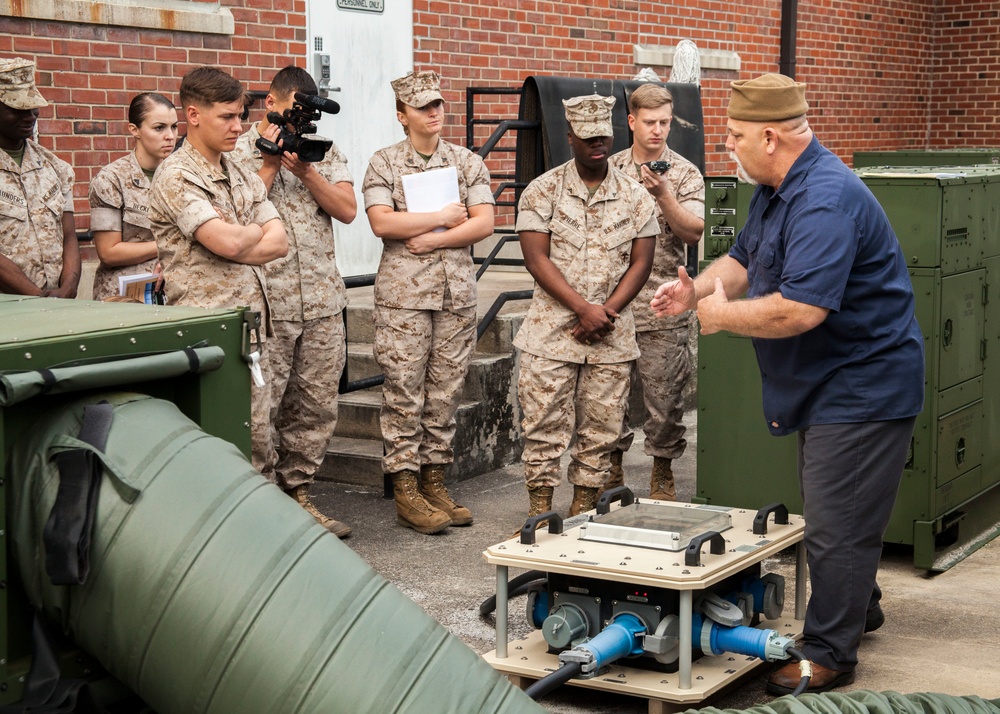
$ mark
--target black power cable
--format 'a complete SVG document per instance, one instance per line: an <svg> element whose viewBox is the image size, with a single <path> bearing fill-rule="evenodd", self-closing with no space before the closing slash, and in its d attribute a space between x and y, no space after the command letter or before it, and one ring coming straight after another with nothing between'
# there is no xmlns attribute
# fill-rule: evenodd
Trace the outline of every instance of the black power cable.
<svg viewBox="0 0 1000 714"><path fill-rule="evenodd" d="M527 591L528 587L536 582L545 580L548 576L545 572L537 570L530 570L511 579L508 584L508 597L514 597ZM483 601L479 609L481 616L485 616L495 611L496 605L496 595L494 594Z"/></svg>
<svg viewBox="0 0 1000 714"><path fill-rule="evenodd" d="M536 701L550 692L581 673L582 664L579 662L573 662L569 663L565 663L558 669L539 680L523 691L532 699Z"/></svg>
<svg viewBox="0 0 1000 714"><path fill-rule="evenodd" d="M797 697L804 692L805 692L809 685L811 679L811 675L803 674L797 686L791 693L791 697ZM787 648L787 654L793 659L801 663L806 660L804 653L793 647Z"/></svg>

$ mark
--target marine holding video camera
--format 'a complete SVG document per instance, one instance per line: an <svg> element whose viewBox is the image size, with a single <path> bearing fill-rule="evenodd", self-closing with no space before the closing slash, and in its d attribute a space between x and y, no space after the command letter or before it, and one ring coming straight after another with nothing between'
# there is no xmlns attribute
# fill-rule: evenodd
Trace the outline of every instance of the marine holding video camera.
<svg viewBox="0 0 1000 714"><path fill-rule="evenodd" d="M294 92L294 104L282 113L268 112L267 121L280 127L279 142L272 142L262 137L257 139L255 145L261 152L274 156L280 155L285 151L297 154L300 160L306 162L320 162L333 144L331 140L316 134L316 122L323 112L331 114L339 113L340 107L337 102L320 96Z"/></svg>
<svg viewBox="0 0 1000 714"><path fill-rule="evenodd" d="M324 528L342 538L350 533L350 526L317 510L308 493L337 423L338 382L346 360L344 313L347 293L336 264L334 223L347 224L356 219L357 203L347 159L333 141L316 136L314 122L322 112L338 113L338 104L317 96L316 82L305 69L290 64L276 73L263 100L267 115L239 137L231 160L246 163L258 174L288 233L288 256L265 267L273 336L267 343L271 370L272 421L278 438L262 473L285 491Z"/></svg>

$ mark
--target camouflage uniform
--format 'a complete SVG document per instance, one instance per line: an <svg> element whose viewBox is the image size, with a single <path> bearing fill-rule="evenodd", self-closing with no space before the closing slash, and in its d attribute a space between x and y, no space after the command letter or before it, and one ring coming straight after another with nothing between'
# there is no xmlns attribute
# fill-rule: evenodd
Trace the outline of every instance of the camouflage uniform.
<svg viewBox="0 0 1000 714"><path fill-rule="evenodd" d="M90 220L91 232L108 231L121 233L123 242L155 241L150 229L148 211L150 182L137 160L133 152L104 167L92 180L89 188ZM110 266L101 262L95 274L92 299L99 300L119 295L118 276L153 272L157 263L156 257L131 266Z"/></svg>
<svg viewBox="0 0 1000 714"><path fill-rule="evenodd" d="M195 230L208 221L221 215L228 223L247 225L252 222L262 225L278 217L277 210L267 198L264 183L255 173L222 155L222 162L226 175L215 169L188 141L161 163L151 189L149 217L164 275L166 296L169 304L232 308L244 306L260 313L262 319L261 342L272 331L263 268L225 259L208 250L194 238ZM251 404L253 466L273 480L273 446L270 421L270 383L262 387L252 387ZM260 344L261 369L266 381L270 381L267 350Z"/></svg>
<svg viewBox="0 0 1000 714"><path fill-rule="evenodd" d="M282 166L268 195L278 211L288 235L288 256L268 263L265 270L275 335L269 344L272 394L271 420L279 458L275 471L277 484L286 491L312 482L325 457L337 420L339 382L346 358L346 340L343 311L347 303L347 293L336 263L333 225L302 181ZM314 168L331 184L343 182L354 184L345 157L335 145ZM260 135L256 124L240 137L230 157L257 172L264 162L255 144Z"/></svg>
<svg viewBox="0 0 1000 714"><path fill-rule="evenodd" d="M557 486L560 481L559 461L576 433L567 479L575 485L594 489L603 485L610 468L610 453L619 438L629 380L630 364L638 355L631 305L621 311L613 330L600 341L588 347L570 335L578 317L537 285L527 316L513 343L522 351L518 391L523 414L525 479L528 488ZM521 195L516 232L532 231L551 234L549 257L572 288L591 303L604 304L630 266L632 239L657 235L654 200L643 187L612 167L592 198L571 161L533 180Z"/></svg>
<svg viewBox="0 0 1000 714"><path fill-rule="evenodd" d="M385 374L380 422L384 441L383 469L386 474L419 469L422 464L442 465L452 463L457 405L474 347L477 296L473 261L469 248L444 248L421 255L411 254L402 240L385 240L375 286L375 358ZM466 149L440 140L434 154L425 163L408 139L377 152L370 161L363 184L365 209L382 204L401 212L407 210L401 179L406 175L453 166L457 169L460 201L468 207L493 203L489 174L481 158Z"/></svg>
<svg viewBox="0 0 1000 714"><path fill-rule="evenodd" d="M0 151L0 252L18 266L32 283L42 290L59 288L63 264L64 236L62 221L63 214L74 210L72 191L74 176L71 166L34 141L25 140L24 153L20 167L5 151Z"/></svg>
<svg viewBox="0 0 1000 714"><path fill-rule="evenodd" d="M684 420L683 390L692 373L692 358L689 342L689 314L656 318L649 305L659 285L676 278L678 267L686 264L686 246L673 232L657 205L657 212L660 228L650 277L634 302L636 334L640 355L636 363L648 416L644 426L645 439L644 452L650 456L672 459L682 456L686 446ZM666 146L658 159L669 162L671 166L665 175L674 191L674 196L684 209L699 217L704 217L704 181L697 167ZM609 162L633 178L640 178L641 174L632 159L632 148L611 156ZM619 448L624 452L631 446L634 436L626 412Z"/></svg>

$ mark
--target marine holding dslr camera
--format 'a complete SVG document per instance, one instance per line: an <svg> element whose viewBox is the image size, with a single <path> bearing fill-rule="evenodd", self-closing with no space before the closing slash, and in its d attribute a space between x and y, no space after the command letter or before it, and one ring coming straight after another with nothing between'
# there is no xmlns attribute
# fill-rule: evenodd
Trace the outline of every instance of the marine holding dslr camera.
<svg viewBox="0 0 1000 714"><path fill-rule="evenodd" d="M261 137L256 140L255 145L261 152L274 156L279 156L285 151L296 154L302 162L320 162L333 144L332 140L315 134L317 128L315 122L321 118L321 113L337 114L340 110L339 104L331 99L295 91L293 105L281 113L272 111L267 114L267 121L281 128L277 143Z"/></svg>

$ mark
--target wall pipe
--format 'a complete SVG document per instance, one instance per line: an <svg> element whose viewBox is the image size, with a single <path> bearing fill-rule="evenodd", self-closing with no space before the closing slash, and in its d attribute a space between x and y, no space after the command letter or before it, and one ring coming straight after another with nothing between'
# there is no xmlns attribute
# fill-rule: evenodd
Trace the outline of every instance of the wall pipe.
<svg viewBox="0 0 1000 714"><path fill-rule="evenodd" d="M779 72L793 79L795 79L797 45L797 26L798 0L782 0L781 9Z"/></svg>

